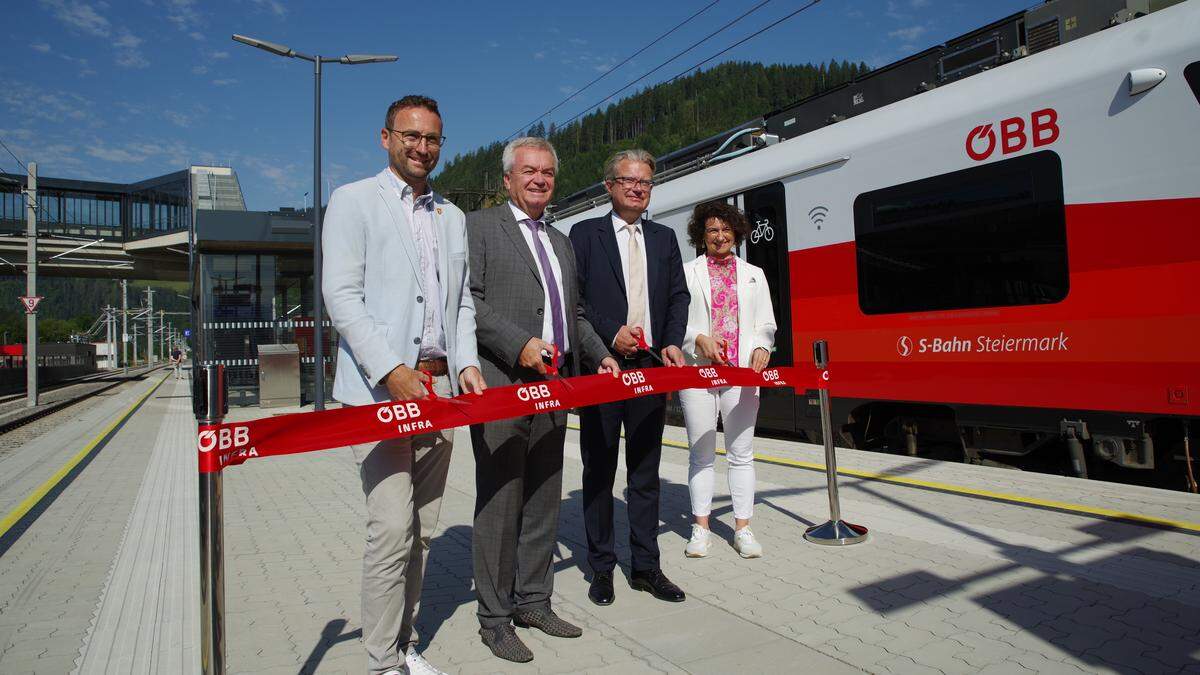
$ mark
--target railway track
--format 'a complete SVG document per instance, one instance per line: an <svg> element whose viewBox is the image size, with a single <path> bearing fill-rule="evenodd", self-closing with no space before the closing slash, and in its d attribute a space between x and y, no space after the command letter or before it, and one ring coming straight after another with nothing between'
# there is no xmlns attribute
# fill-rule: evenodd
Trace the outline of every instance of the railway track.
<svg viewBox="0 0 1200 675"><path fill-rule="evenodd" d="M24 394L17 394L0 397L0 436L78 403L84 400L132 380L138 379L164 366L153 366L130 370L127 375L116 373L98 373L61 384L41 393L39 405L33 408L26 408Z"/></svg>

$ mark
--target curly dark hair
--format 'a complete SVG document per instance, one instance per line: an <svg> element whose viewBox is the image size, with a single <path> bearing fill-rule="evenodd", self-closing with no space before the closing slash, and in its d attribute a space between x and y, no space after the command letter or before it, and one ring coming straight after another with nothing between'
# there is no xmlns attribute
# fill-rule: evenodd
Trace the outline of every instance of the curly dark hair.
<svg viewBox="0 0 1200 675"><path fill-rule="evenodd" d="M441 117L437 102L433 99L422 95L407 95L402 98L390 104L385 115L385 128L390 128L393 123L395 114L400 110L408 108L423 108Z"/></svg>
<svg viewBox="0 0 1200 675"><path fill-rule="evenodd" d="M687 231L690 244L699 249L705 249L705 231L707 222L714 217L730 226L734 233L735 246L741 244L750 233L750 224L743 212L734 206L723 201L718 200L697 204L687 225Z"/></svg>

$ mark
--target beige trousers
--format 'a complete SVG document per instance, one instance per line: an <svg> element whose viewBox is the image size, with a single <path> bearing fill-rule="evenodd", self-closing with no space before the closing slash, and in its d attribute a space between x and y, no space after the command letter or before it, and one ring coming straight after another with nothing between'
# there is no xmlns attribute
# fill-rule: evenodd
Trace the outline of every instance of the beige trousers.
<svg viewBox="0 0 1200 675"><path fill-rule="evenodd" d="M362 482L367 507L367 534L363 560L362 589L362 619L363 641L368 657L368 673L381 673L394 669L404 672L405 650L419 641L413 625L417 613L431 535L436 527L452 452L454 429L352 447ZM452 396L449 378L435 377L434 388L439 396Z"/></svg>

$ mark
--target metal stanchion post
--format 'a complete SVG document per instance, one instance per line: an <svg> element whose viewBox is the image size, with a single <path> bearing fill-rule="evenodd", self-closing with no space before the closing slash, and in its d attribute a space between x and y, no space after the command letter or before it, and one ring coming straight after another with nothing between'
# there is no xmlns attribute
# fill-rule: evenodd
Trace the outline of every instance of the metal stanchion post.
<svg viewBox="0 0 1200 675"><path fill-rule="evenodd" d="M199 473L200 566L201 602L201 671L207 675L223 675L225 671L223 551L222 473L218 472ZM221 424L227 409L224 365L207 365L195 370L193 378L193 407L199 427Z"/></svg>
<svg viewBox="0 0 1200 675"><path fill-rule="evenodd" d="M868 530L863 526L847 523L841 519L837 480L837 472L831 416L829 390L823 386L819 388L819 397L822 433L824 444L828 491L830 507L830 520L825 523L808 528L804 535L807 540L817 544L835 546L843 546L862 542L867 538ZM814 359L817 369L823 371L823 377L829 366L828 347L824 340L814 341Z"/></svg>

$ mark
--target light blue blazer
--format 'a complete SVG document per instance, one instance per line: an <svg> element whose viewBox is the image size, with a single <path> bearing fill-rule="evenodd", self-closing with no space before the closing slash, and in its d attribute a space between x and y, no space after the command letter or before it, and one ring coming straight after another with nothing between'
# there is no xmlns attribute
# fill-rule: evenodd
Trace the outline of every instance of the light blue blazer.
<svg viewBox="0 0 1200 675"><path fill-rule="evenodd" d="M458 373L470 366L479 366L476 342L475 308L470 289L467 241L464 212L438 194L434 193L434 221L438 234L440 298L428 298L419 269L419 255L414 243L408 218L385 170L376 176L342 186L332 193L324 221L322 290L326 308L339 335L337 367L332 397L347 405L362 405L391 400L381 380L399 364L416 366L423 328L424 302L435 301L442 303L451 384L458 395Z"/></svg>

